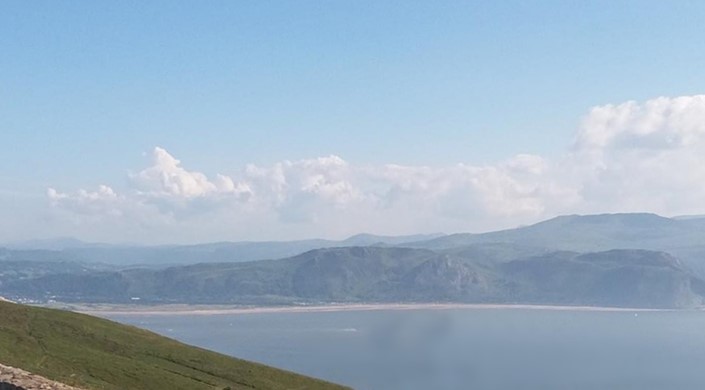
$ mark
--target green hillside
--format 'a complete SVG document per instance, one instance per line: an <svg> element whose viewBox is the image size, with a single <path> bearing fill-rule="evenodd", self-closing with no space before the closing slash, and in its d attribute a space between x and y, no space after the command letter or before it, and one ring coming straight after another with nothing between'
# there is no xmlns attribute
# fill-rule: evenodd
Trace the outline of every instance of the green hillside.
<svg viewBox="0 0 705 390"><path fill-rule="evenodd" d="M166 389L340 389L344 387L262 365L241 360L198 348L189 346L144 330L85 315L64 311L26 306L0 301L0 363L20 368L60 382L88 389Z"/></svg>

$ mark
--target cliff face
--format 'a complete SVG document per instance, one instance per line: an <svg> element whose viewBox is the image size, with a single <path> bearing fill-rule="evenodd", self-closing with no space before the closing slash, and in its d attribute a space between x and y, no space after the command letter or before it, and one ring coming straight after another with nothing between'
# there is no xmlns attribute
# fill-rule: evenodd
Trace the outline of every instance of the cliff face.
<svg viewBox="0 0 705 390"><path fill-rule="evenodd" d="M17 368L7 366L0 364L0 390L80 390L80 389L59 383Z"/></svg>

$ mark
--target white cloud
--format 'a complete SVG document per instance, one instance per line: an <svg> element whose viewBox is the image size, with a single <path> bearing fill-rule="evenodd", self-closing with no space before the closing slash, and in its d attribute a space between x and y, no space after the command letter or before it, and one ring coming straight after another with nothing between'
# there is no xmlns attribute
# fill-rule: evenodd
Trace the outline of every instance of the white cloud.
<svg viewBox="0 0 705 390"><path fill-rule="evenodd" d="M658 98L643 103L629 102L592 108L583 120L577 132L573 146L560 157L552 160L535 155L521 154L493 165L477 166L462 164L442 167L408 166L390 164L373 166L350 163L337 156L278 162L268 166L247 165L241 169L228 169L231 175L217 174L211 176L184 168L180 162L161 147L153 149L151 166L129 176L129 188L119 193L105 185L95 191L79 190L73 193L61 193L51 188L47 194L54 208L77 215L123 220L124 227L134 223L154 230L173 231L183 228L183 235L196 232L205 235L200 239L243 239L292 238L308 236L339 236L365 231L393 234L439 231L478 231L532 222L559 214L617 211L648 211L669 214L703 213L705 193L705 96L685 96L674 98Z"/></svg>
<svg viewBox="0 0 705 390"><path fill-rule="evenodd" d="M631 101L616 105L606 105L593 108L583 122L576 141L576 149L581 150L640 149L675 149L702 144L705 134L705 95L697 95L672 98L662 97L647 101L643 104Z"/></svg>
<svg viewBox="0 0 705 390"><path fill-rule="evenodd" d="M47 195L50 201L53 206L66 209L76 213L89 215L104 214L114 216L121 216L123 213L123 204L126 200L117 194L111 187L104 185L100 185L96 191L89 191L82 189L73 194L61 193L53 188L47 189Z"/></svg>
<svg viewBox="0 0 705 390"><path fill-rule="evenodd" d="M705 195L705 95L671 98L662 97L642 103L630 102L593 108L583 121L573 149L566 159L559 164L567 177L563 180L580 190L581 200L575 207L590 212L599 210L616 211L650 211L665 214L701 213L703 209L702 200Z"/></svg>
<svg viewBox="0 0 705 390"><path fill-rule="evenodd" d="M181 166L181 162L162 148L156 147L152 153L152 166L145 169L135 174L129 174L130 178L136 190L145 195L159 197L195 198L218 194L232 194L240 196L250 193L248 186L244 184L234 182L232 178L218 173L214 180L209 180L205 174L193 171L188 171Z"/></svg>

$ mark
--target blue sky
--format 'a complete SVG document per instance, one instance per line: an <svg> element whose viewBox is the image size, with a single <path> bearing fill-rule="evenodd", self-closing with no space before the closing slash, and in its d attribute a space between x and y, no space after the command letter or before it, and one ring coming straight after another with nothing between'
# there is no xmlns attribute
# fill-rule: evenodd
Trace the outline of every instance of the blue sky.
<svg viewBox="0 0 705 390"><path fill-rule="evenodd" d="M283 161L303 161L334 155L354 167L379 167L393 164L408 167L494 166L519 154L537 155L554 163L570 152L592 107L635 101L643 103L659 97L694 96L702 92L705 78L705 2L609 1L580 2L558 1L521 2L323 1L94 2L4 1L0 6L0 159L1 241L62 235L117 241L135 239L125 232L141 224L122 215L122 228L98 233L83 213L56 214L58 205L46 196L49 187L68 197L81 189L91 192L104 183L122 197L143 196L147 191L136 187L134 175L154 164L156 146L182 161L186 170L211 178L220 173L252 188L246 166L273 167ZM344 207L335 201L329 219L305 218L293 225L276 217L258 227L257 234L225 227L201 229L198 221L181 219L172 209L167 213L180 228L207 231L198 240L343 235L353 231L329 225ZM573 206L510 219L483 212L483 223L432 223L430 228L446 230L478 230L499 227L583 208ZM332 184L349 185L364 196L389 194L395 185L366 177L364 186L346 176ZM165 241L175 226L146 227L146 241ZM427 226L419 221L402 226L384 226L379 233L400 233ZM264 208L274 209L300 198L296 195L271 195L281 202ZM659 212L699 211L657 207L646 201L643 206ZM202 203L202 194L194 193L183 208ZM355 229L376 230L374 226L351 222ZM235 220L242 215L228 208Z"/></svg>

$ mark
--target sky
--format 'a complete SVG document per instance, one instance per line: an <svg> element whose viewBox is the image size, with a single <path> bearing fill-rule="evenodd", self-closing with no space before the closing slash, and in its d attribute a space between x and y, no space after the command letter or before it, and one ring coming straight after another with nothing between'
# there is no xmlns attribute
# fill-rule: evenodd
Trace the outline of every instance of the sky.
<svg viewBox="0 0 705 390"><path fill-rule="evenodd" d="M361 232L388 234L479 232L532 223L564 213L653 212L668 216L705 213L705 37L705 2L699 1L486 1L204 1L6 1L0 4L0 243L55 237L73 237L88 241L144 244L344 237Z"/></svg>

